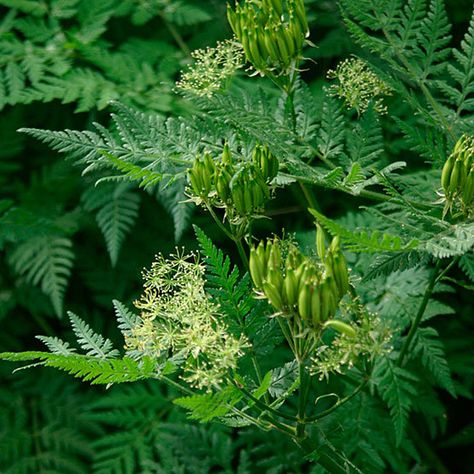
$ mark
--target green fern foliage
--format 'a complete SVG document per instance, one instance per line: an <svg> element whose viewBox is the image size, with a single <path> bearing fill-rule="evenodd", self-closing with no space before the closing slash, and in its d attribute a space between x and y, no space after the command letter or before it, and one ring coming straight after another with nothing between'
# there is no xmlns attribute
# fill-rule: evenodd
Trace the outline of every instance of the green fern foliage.
<svg viewBox="0 0 474 474"><path fill-rule="evenodd" d="M131 190L129 183L123 183L117 186L111 185L101 185L97 187L88 189L82 196L84 204L86 210L96 212L96 220L104 236L112 265L116 266L120 249L127 233L130 232L138 216L140 201L140 196Z"/></svg>
<svg viewBox="0 0 474 474"><path fill-rule="evenodd" d="M432 374L439 386L447 390L451 395L456 396L456 393L448 364L446 358L443 345L436 330L427 326L426 328L420 328L417 333L414 342L412 350L415 357L419 357L424 367Z"/></svg>
<svg viewBox="0 0 474 474"><path fill-rule="evenodd" d="M474 10L473 12L468 30L462 42L459 49L453 49L453 54L456 60L455 64L448 64L447 69L455 84L454 86L449 86L444 83L439 84L448 97L451 103L455 106L457 115L464 113L468 113L474 110L474 40Z"/></svg>
<svg viewBox="0 0 474 474"><path fill-rule="evenodd" d="M409 413L412 406L412 399L417 393L415 386L417 379L412 373L398 366L388 358L380 358L374 370L374 383L380 395L389 408L395 429L397 444L401 443L404 435Z"/></svg>
<svg viewBox="0 0 474 474"><path fill-rule="evenodd" d="M58 316L62 316L64 295L73 264L74 256L72 249L72 243L70 239L65 237L51 236L39 236L39 237L27 240L16 247L14 251L10 254L10 261L17 272L25 277L26 281L34 285L40 285L42 291L50 297L55 312Z"/></svg>
<svg viewBox="0 0 474 474"><path fill-rule="evenodd" d="M20 362L34 362L34 365L41 365L58 369L92 384L114 384L132 382L148 378L154 378L156 375L156 363L152 360L146 357L142 359L140 363L128 357L117 359L102 359L94 356L76 355L65 355L36 351L19 353L0 353L0 359L9 361ZM85 332L82 327L78 331L81 335ZM89 347L90 342L84 342L84 347Z"/></svg>

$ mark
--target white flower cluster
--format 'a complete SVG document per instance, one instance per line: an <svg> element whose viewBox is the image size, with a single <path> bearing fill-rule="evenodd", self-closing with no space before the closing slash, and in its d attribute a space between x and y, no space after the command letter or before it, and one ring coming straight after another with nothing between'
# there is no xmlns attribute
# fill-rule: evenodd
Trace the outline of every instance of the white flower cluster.
<svg viewBox="0 0 474 474"><path fill-rule="evenodd" d="M244 63L244 56L242 46L236 40L226 40L218 43L215 48L200 49L193 52L192 56L195 62L188 70L182 73L181 80L177 82L176 87L179 90L191 92L199 96L205 96L210 97L217 91L223 89L228 79L232 77L239 68L243 67Z"/></svg>
<svg viewBox="0 0 474 474"><path fill-rule="evenodd" d="M248 346L244 337L238 338L228 333L226 325L217 319L219 307L210 300L204 289L205 281L204 276L205 268L194 255L183 256L179 252L167 260L160 254L150 269L144 273L144 293L134 305L141 310L139 323L132 329L131 336L126 338L126 350L156 358L172 357L174 363L183 367L183 379L193 386L201 389L206 388L219 387L228 371L237 367L238 358L243 355L243 349Z"/></svg>
<svg viewBox="0 0 474 474"><path fill-rule="evenodd" d="M391 95L391 91L390 87L368 68L367 64L363 60L356 58L346 59L338 64L335 70L328 70L327 77L331 79L336 79L339 83L331 85L329 89L331 94L344 100L348 108L355 108L360 115L366 111L372 102L375 111L381 114L385 114L387 110L383 102L382 96Z"/></svg>

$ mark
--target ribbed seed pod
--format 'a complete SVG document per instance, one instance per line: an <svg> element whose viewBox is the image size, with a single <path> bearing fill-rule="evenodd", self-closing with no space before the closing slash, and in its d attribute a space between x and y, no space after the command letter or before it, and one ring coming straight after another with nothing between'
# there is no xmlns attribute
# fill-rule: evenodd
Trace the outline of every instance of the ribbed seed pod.
<svg viewBox="0 0 474 474"><path fill-rule="evenodd" d="M271 7L275 10L279 17L283 14L283 10L282 1L280 0L271 0L267 3L270 3Z"/></svg>
<svg viewBox="0 0 474 474"><path fill-rule="evenodd" d="M318 327L321 321L321 303L320 288L316 286L313 290L311 297L311 319L313 327Z"/></svg>
<svg viewBox="0 0 474 474"><path fill-rule="evenodd" d="M339 291L339 295L342 296L349 290L349 281L347 265L344 255L340 251L333 256L334 274Z"/></svg>
<svg viewBox="0 0 474 474"><path fill-rule="evenodd" d="M233 165L233 161L231 152L228 144L227 141L224 145L221 159L223 164L228 165Z"/></svg>
<svg viewBox="0 0 474 474"><path fill-rule="evenodd" d="M275 288L273 284L268 281L264 281L262 287L263 285L263 290L266 296L270 302L276 309L280 310L283 308L283 304L280 293L277 288Z"/></svg>
<svg viewBox="0 0 474 474"><path fill-rule="evenodd" d="M295 8L295 13L301 27L301 29L304 33L305 37L309 37L309 30L304 4L304 0L296 0L294 8Z"/></svg>
<svg viewBox="0 0 474 474"><path fill-rule="evenodd" d="M338 320L329 320L324 324L324 328L329 327L337 331L350 337L355 337L357 334L356 330L353 327L346 323L342 321Z"/></svg>
<svg viewBox="0 0 474 474"><path fill-rule="evenodd" d="M316 247L317 253L321 261L324 262L326 254L325 243L325 234L323 228L319 225L321 224L316 224Z"/></svg>
<svg viewBox="0 0 474 474"><path fill-rule="evenodd" d="M280 269L281 267L282 261L281 252L278 240L275 238L272 243L271 241L268 245L270 245L270 249L268 261L268 267L271 269Z"/></svg>
<svg viewBox="0 0 474 474"><path fill-rule="evenodd" d="M299 289L298 300L298 312L302 320L306 322L311 322L311 293L309 284L305 284Z"/></svg>
<svg viewBox="0 0 474 474"><path fill-rule="evenodd" d="M459 159L456 159L451 175L448 189L450 195L453 195L461 188L467 173L464 164L463 160Z"/></svg>
<svg viewBox="0 0 474 474"><path fill-rule="evenodd" d="M474 166L472 166L470 172L465 181L463 188L462 195L462 199L463 203L465 206L469 206L474 200Z"/></svg>
<svg viewBox="0 0 474 474"><path fill-rule="evenodd" d="M329 250L334 253L337 253L340 249L340 238L337 234L336 236L334 236L329 247Z"/></svg>
<svg viewBox="0 0 474 474"><path fill-rule="evenodd" d="M261 263L256 249L253 246L250 250L249 265L250 274L252 278L254 285L258 290L262 288L263 281L265 277L265 267L261 265Z"/></svg>
<svg viewBox="0 0 474 474"><path fill-rule="evenodd" d="M291 308L297 303L298 299L298 281L296 277L295 272L292 268L286 268L286 274L284 279L283 288L283 293L286 305Z"/></svg>
<svg viewBox="0 0 474 474"><path fill-rule="evenodd" d="M281 269L277 269L269 268L267 272L266 279L265 281L267 281L271 283L278 291L281 296L283 292L283 290L284 282L282 274Z"/></svg>
<svg viewBox="0 0 474 474"><path fill-rule="evenodd" d="M448 159L445 163L442 170L441 180L441 184L444 191L447 196L449 192L449 187L451 176L456 159L454 154L451 154Z"/></svg>
<svg viewBox="0 0 474 474"><path fill-rule="evenodd" d="M223 164L220 166L216 167L215 180L215 185L218 196L222 202L226 203L230 199L231 195L230 188L230 183L232 178L233 170L232 166L227 164Z"/></svg>

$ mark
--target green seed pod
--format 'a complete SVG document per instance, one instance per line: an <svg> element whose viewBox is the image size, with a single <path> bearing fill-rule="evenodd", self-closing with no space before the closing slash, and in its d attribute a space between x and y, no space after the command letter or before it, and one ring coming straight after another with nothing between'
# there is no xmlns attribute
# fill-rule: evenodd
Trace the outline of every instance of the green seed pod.
<svg viewBox="0 0 474 474"><path fill-rule="evenodd" d="M258 258L258 263L260 266L262 270L262 274L266 277L268 264L268 256L266 250L264 241L261 241L258 246L256 250L256 255Z"/></svg>
<svg viewBox="0 0 474 474"><path fill-rule="evenodd" d="M295 272L292 268L287 268L283 286L283 293L285 300L286 304L291 308L297 303L298 297L298 282L296 277Z"/></svg>
<svg viewBox="0 0 474 474"><path fill-rule="evenodd" d="M215 184L217 193L219 198L225 203L230 199L231 195L230 188L230 184L232 177L231 171L233 171L230 165L217 166L215 177Z"/></svg>
<svg viewBox="0 0 474 474"><path fill-rule="evenodd" d="M339 320L329 320L324 324L324 328L329 327L337 331L342 334L346 335L349 337L353 338L357 336L357 333L355 329L351 326L350 325Z"/></svg>
<svg viewBox="0 0 474 474"><path fill-rule="evenodd" d="M295 13L299 23L300 23L301 30L304 32L305 37L309 37L309 30L304 4L304 0L296 0L295 3Z"/></svg>
<svg viewBox="0 0 474 474"><path fill-rule="evenodd" d="M193 168L189 170L188 169L188 174L191 185L192 188L194 193L198 196L202 193L201 192L203 186L202 181L200 176L194 168Z"/></svg>
<svg viewBox="0 0 474 474"><path fill-rule="evenodd" d="M296 49L294 40L290 28L284 27L281 30L286 46L286 50L287 48L289 58L292 59L296 58L297 54L297 49Z"/></svg>
<svg viewBox="0 0 474 474"><path fill-rule="evenodd" d="M275 41L278 48L279 54L279 60L285 67L285 68L289 66L290 62L290 54L287 48L284 35L284 28L280 27L278 30L274 29L272 34L273 38L273 41Z"/></svg>
<svg viewBox="0 0 474 474"><path fill-rule="evenodd" d="M319 225L321 224L316 224L316 245L317 253L320 259L320 260L324 262L326 254L325 245L325 234L323 228Z"/></svg>
<svg viewBox="0 0 474 474"><path fill-rule="evenodd" d="M232 30L238 39L240 40L242 33L240 26L240 23L236 13L231 7L228 3L227 6L227 18Z"/></svg>
<svg viewBox="0 0 474 474"><path fill-rule="evenodd" d="M275 10L279 18L283 13L283 8L281 0L270 0L271 7Z"/></svg>
<svg viewBox="0 0 474 474"><path fill-rule="evenodd" d="M283 306L283 304L280 293L279 292L270 282L266 281L264 281L262 285L263 286L263 290L266 296L270 302L277 310L281 310Z"/></svg>
<svg viewBox="0 0 474 474"><path fill-rule="evenodd" d="M339 295L342 296L348 292L349 288L349 281L347 265L344 255L340 252L336 253L333 258L334 266L334 274L339 291Z"/></svg>
<svg viewBox="0 0 474 474"><path fill-rule="evenodd" d="M232 203L236 210L240 215L245 215L245 210L246 210L244 198L244 191L242 187L239 182L232 180L230 184L231 192Z"/></svg>
<svg viewBox="0 0 474 474"><path fill-rule="evenodd" d="M257 289L261 289L263 284L264 276L264 270L261 265L256 250L253 246L250 250L249 265L250 274L254 283L254 285Z"/></svg>
<svg viewBox="0 0 474 474"><path fill-rule="evenodd" d="M329 245L329 250L335 254L336 253L340 250L340 237L336 235L332 240L330 246Z"/></svg>
<svg viewBox="0 0 474 474"><path fill-rule="evenodd" d="M315 328L320 324L321 320L321 300L320 291L319 287L314 287L313 292L311 296L311 317L312 323Z"/></svg>
<svg viewBox="0 0 474 474"><path fill-rule="evenodd" d="M340 300L339 289L336 283L336 279L334 278L335 277L330 275L325 278L325 281L328 286L333 294L334 298L334 300L338 302Z"/></svg>
<svg viewBox="0 0 474 474"><path fill-rule="evenodd" d="M467 173L465 168L464 163L461 159L457 159L455 163L452 171L448 190L450 195L454 195L462 186L462 185Z"/></svg>
<svg viewBox="0 0 474 474"><path fill-rule="evenodd" d="M451 177L451 174L453 170L454 164L456 160L454 154L451 154L448 159L445 163L443 167L441 178L441 184L444 191L447 196L449 192L449 185Z"/></svg>
<svg viewBox="0 0 474 474"><path fill-rule="evenodd" d="M462 196L463 205L468 206L473 202L474 198L474 167L472 167L470 172L466 179L463 187Z"/></svg>
<svg viewBox="0 0 474 474"><path fill-rule="evenodd" d="M264 31L264 40L268 53L269 51L269 56L272 63L278 63L280 59L280 55L277 47L275 42L274 41L274 37L272 32L270 28L266 27Z"/></svg>
<svg viewBox="0 0 474 474"><path fill-rule="evenodd" d="M303 321L307 322L311 322L311 293L309 285L303 285L299 291L298 298L298 311L300 316Z"/></svg>
<svg viewBox="0 0 474 474"><path fill-rule="evenodd" d="M280 248L279 243L275 238L271 244L268 261L268 267L271 269L279 270L281 267L282 261L281 252Z"/></svg>
<svg viewBox="0 0 474 474"><path fill-rule="evenodd" d="M267 281L273 285L278 291L280 295L283 293L284 280L280 269L277 269L269 268L267 274L265 281Z"/></svg>
<svg viewBox="0 0 474 474"><path fill-rule="evenodd" d="M335 305L333 291L326 279L320 286L321 304L321 321L323 322L329 319L334 313L334 307Z"/></svg>
<svg viewBox="0 0 474 474"><path fill-rule="evenodd" d="M222 159L222 163L227 165L231 165L232 167L233 163L232 155L230 149L230 148L227 142L226 141L223 148Z"/></svg>

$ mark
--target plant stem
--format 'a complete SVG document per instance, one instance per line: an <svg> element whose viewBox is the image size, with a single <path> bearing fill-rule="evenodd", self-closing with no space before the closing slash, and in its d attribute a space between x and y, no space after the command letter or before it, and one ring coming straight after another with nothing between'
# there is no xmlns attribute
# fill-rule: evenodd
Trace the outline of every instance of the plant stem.
<svg viewBox="0 0 474 474"><path fill-rule="evenodd" d="M347 402L357 395L366 385L368 383L368 379L365 379L352 393L344 398L339 400L331 407L307 419L307 423L311 423L316 421L328 415Z"/></svg>
<svg viewBox="0 0 474 474"><path fill-rule="evenodd" d="M307 374L305 364L305 360L299 360L298 363L299 368L300 388L298 402L298 408L296 432L298 439L302 439L306 437L306 431L305 433L306 423L306 409L309 391L310 379Z"/></svg>
<svg viewBox="0 0 474 474"><path fill-rule="evenodd" d="M273 408L268 405L255 397L244 387L239 383L233 380L234 385L248 398L255 403L255 405L263 411L270 413L275 416L286 419L290 421L296 421L296 418L294 416L288 415Z"/></svg>
<svg viewBox="0 0 474 474"><path fill-rule="evenodd" d="M402 365L410 345L414 337L419 326L424 313L428 304L435 285L437 283L440 269L442 264L441 258L437 263L433 271L427 287L422 301L419 308L415 318L413 321L401 350L397 363L398 367Z"/></svg>
<svg viewBox="0 0 474 474"><path fill-rule="evenodd" d="M249 271L249 261L242 244L242 238L234 238L233 240L235 241L240 257L247 271Z"/></svg>

